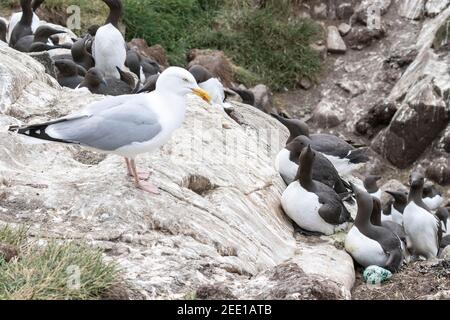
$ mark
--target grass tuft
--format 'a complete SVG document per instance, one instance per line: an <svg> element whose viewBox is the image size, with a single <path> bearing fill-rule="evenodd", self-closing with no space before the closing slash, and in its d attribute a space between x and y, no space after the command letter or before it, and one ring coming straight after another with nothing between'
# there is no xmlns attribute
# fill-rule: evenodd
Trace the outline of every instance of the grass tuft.
<svg viewBox="0 0 450 320"><path fill-rule="evenodd" d="M85 299L98 299L118 282L119 272L116 264L103 262L101 250L95 250L86 246L72 242L63 244L53 242L43 247L35 245L28 245L22 249L18 258L7 263L3 261L0 264L0 300L9 299L27 300L32 299L40 300ZM21 231L17 232L3 227L0 231L0 242L4 241L16 245L23 244L25 234Z"/></svg>
<svg viewBox="0 0 450 320"><path fill-rule="evenodd" d="M27 237L28 228L22 226L17 229L13 229L7 226L2 226L4 227L0 227L0 243L10 245L19 248L23 246L25 244Z"/></svg>

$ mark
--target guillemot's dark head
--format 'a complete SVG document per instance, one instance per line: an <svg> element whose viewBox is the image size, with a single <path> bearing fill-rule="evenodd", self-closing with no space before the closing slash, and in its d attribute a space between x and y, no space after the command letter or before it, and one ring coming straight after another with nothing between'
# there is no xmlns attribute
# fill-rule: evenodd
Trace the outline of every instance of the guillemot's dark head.
<svg viewBox="0 0 450 320"><path fill-rule="evenodd" d="M32 10L35 11L37 10L44 1L45 0L34 0L32 3Z"/></svg>
<svg viewBox="0 0 450 320"><path fill-rule="evenodd" d="M287 145L289 143L297 137L302 135L303 136L309 137L309 128L307 124L303 121L296 119L291 119L285 118L277 114L273 113L271 113L271 115L284 125L289 131L290 135L287 141Z"/></svg>
<svg viewBox="0 0 450 320"><path fill-rule="evenodd" d="M387 193L393 197L396 203L405 205L407 204L408 194L407 192L401 191L389 191L389 190L385 192Z"/></svg>
<svg viewBox="0 0 450 320"><path fill-rule="evenodd" d="M128 72L121 70L117 65L116 68L118 71L120 75L120 80L124 82L130 86L132 88L136 87L135 86L135 80L132 74Z"/></svg>
<svg viewBox="0 0 450 320"><path fill-rule="evenodd" d="M363 183L364 185L364 186L369 193L374 193L378 191L379 189L377 183L377 182L383 177L374 175L370 175L365 178Z"/></svg>
<svg viewBox="0 0 450 320"><path fill-rule="evenodd" d="M410 175L409 182L409 183L412 188L423 188L425 179L424 178L423 174L419 172L414 172Z"/></svg>
<svg viewBox="0 0 450 320"><path fill-rule="evenodd" d="M90 88L97 87L103 84L103 85L107 86L107 83L102 72L102 71L96 68L90 68L86 74L85 79Z"/></svg>
<svg viewBox="0 0 450 320"><path fill-rule="evenodd" d="M57 29L52 27L48 25L40 25L36 30L34 36L34 41L37 42L47 42L49 37L53 35L59 34L66 33L66 31Z"/></svg>
<svg viewBox="0 0 450 320"><path fill-rule="evenodd" d="M213 76L209 70L208 70L204 67L200 65L194 65L190 67L188 71L193 75L196 80L198 84L205 82L212 78L213 78Z"/></svg>
<svg viewBox="0 0 450 320"><path fill-rule="evenodd" d="M54 63L60 75L65 76L72 76L77 74L78 72L77 66L72 60L66 59L60 59L62 60L58 60Z"/></svg>
<svg viewBox="0 0 450 320"><path fill-rule="evenodd" d="M299 136L294 139L288 144L287 143L286 149L288 150L296 156L298 157L301 153L306 147L310 146L311 142L311 141L308 137L304 136Z"/></svg>

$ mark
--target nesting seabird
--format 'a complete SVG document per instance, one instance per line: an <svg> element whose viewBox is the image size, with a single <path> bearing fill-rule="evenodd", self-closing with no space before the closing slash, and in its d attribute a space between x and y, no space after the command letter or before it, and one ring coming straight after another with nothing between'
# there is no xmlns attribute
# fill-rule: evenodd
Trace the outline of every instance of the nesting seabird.
<svg viewBox="0 0 450 320"><path fill-rule="evenodd" d="M42 49L44 48L49 49L53 49L60 48L60 46L54 46L48 45L49 37L53 35L58 34L65 33L65 31L53 28L52 26L46 25L40 25L35 31L34 35L25 36L19 39L14 46L14 50L15 49L22 52L36 52L38 47Z"/></svg>
<svg viewBox="0 0 450 320"><path fill-rule="evenodd" d="M397 223L403 226L403 214L404 210L408 203L408 193L403 191L387 191L385 192L392 196L392 199L388 202L386 207L383 211L383 215L381 217L381 221L392 221Z"/></svg>
<svg viewBox="0 0 450 320"><path fill-rule="evenodd" d="M424 203L422 198L424 182L424 178L422 174L415 172L410 175L410 190L408 198L408 204L404 210L403 217L403 224L407 236L408 250L412 252L416 255L422 256L428 259L436 257L438 253L442 236L442 232L441 223L438 218L434 215Z"/></svg>
<svg viewBox="0 0 450 320"><path fill-rule="evenodd" d="M146 181L140 180L135 161L137 155L154 151L166 143L174 131L181 126L184 120L186 111L186 95L193 93L210 102L208 94L198 86L192 75L184 69L177 67L170 67L163 72L159 78L156 86L156 90L149 94L129 95L110 97L90 104L81 111L71 115L45 123L18 127L13 125L9 130L33 138L48 141L78 145L100 152L119 155L125 157L128 173L134 177L136 187L150 193L159 194L158 188Z"/></svg>
<svg viewBox="0 0 450 320"><path fill-rule="evenodd" d="M103 94L105 95L106 88L108 84L105 79L103 74L99 69L95 68L90 68L87 72L83 79L79 85L78 88L87 88L91 93L98 94Z"/></svg>
<svg viewBox="0 0 450 320"><path fill-rule="evenodd" d="M55 66L57 70L57 80L60 85L64 87L68 87L74 89L84 80L84 76L86 73L86 71L82 69L82 67L76 64L71 60L66 59L63 59L55 61Z"/></svg>
<svg viewBox="0 0 450 320"><path fill-rule="evenodd" d="M347 175L369 160L366 154L368 148L358 148L356 149L344 140L336 136L328 134L310 134L309 129L306 123L300 120L292 119L288 119L273 113L271 115L281 122L289 130L290 135L286 143L288 143L298 136L303 135L309 137L311 140L311 145L313 149L324 154L333 164L340 175Z"/></svg>
<svg viewBox="0 0 450 320"><path fill-rule="evenodd" d="M12 42L11 41L12 33L15 28L23 18L23 12L25 12L27 17L26 18L27 21L30 20L30 25L32 33L28 33L30 34L34 33L40 24L40 20L38 16L34 13L44 1L45 0L34 0L32 3L31 0L22 0L20 1L22 9L22 12L17 12L13 14L10 18L8 29L7 38L8 43ZM14 42L18 40L18 37ZM24 34L27 35L29 34Z"/></svg>
<svg viewBox="0 0 450 320"><path fill-rule="evenodd" d="M378 199L381 199L381 194L382 194L381 190L378 186L377 182L383 177L379 176L373 175L369 175L364 178L363 183L366 190L370 195Z"/></svg>
<svg viewBox="0 0 450 320"><path fill-rule="evenodd" d="M125 69L126 53L126 44L123 36L118 28L119 19L122 13L122 4L120 0L102 0L107 4L110 9L110 13L104 26L100 27L97 31L93 43L92 51L95 62L95 67L102 71L105 77L114 77L118 79L121 77L117 69L117 67L123 70Z"/></svg>
<svg viewBox="0 0 450 320"><path fill-rule="evenodd" d="M162 72L160 65L155 61L149 58L141 56L141 63L142 73L144 74L145 78L146 79L147 79L152 76L158 74Z"/></svg>
<svg viewBox="0 0 450 320"><path fill-rule="evenodd" d="M287 185L298 179L297 175L299 171L299 158L301 153L307 146L311 144L311 140L305 136L297 137L278 153L275 162L275 167ZM315 154L315 159L313 163L312 174L313 180L320 182L334 189L339 194L349 193L350 189L350 185L344 181L342 179L330 161L321 153L313 151Z"/></svg>
<svg viewBox="0 0 450 320"><path fill-rule="evenodd" d="M86 46L86 44L87 40L91 39L89 34L78 40L72 45L71 49L71 53L73 61L81 66L85 69L88 70L94 67L95 63L94 59L91 54L87 51Z"/></svg>
<svg viewBox="0 0 450 320"><path fill-rule="evenodd" d="M356 262L364 267L375 265L388 269L392 272L396 272L400 267L403 259L402 254L402 248L401 241L393 232L386 228L373 225L370 220L373 210L373 198L366 192L354 186L353 187L358 207L357 215L353 226L347 235L345 241L345 250L353 257Z"/></svg>
<svg viewBox="0 0 450 320"><path fill-rule="evenodd" d="M120 75L120 79L109 77L110 78L104 77L103 73L97 68L91 68L87 73L84 79L80 84L79 88L86 87L91 93L98 94L116 96L130 94L135 90L135 80L131 73L123 71L118 68Z"/></svg>
<svg viewBox="0 0 450 320"><path fill-rule="evenodd" d="M300 156L300 165L299 169L298 180L291 183L283 193L281 203L286 214L301 228L308 231L329 235L333 234L345 225L345 223L352 221L351 215L346 208L338 194L331 188L320 182L313 180L312 175L313 165L316 155L309 145L302 152Z"/></svg>

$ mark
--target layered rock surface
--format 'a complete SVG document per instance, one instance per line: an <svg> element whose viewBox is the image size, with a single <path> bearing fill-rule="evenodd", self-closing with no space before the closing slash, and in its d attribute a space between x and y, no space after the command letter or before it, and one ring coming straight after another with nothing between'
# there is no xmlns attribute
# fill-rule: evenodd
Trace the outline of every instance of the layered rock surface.
<svg viewBox="0 0 450 320"><path fill-rule="evenodd" d="M124 160L116 156L96 154L73 146L53 144L32 144L6 131L9 125L43 121L76 111L87 104L102 98L86 92L63 89L44 71L44 67L33 59L0 43L0 223L29 225L32 236L42 240L81 240L103 249L107 258L119 263L125 279L131 283L140 297L177 299L188 296L203 286L224 285L234 297L257 298L281 297L308 298L348 298L355 277L352 259L343 251L337 249L328 238L317 244L294 239L292 224L280 209L280 197L285 186L273 167L273 159L287 136L285 129L268 115L246 105L235 104L233 113L237 122L221 111L212 108L196 98L190 98L185 124L161 150L153 154L145 154L138 158L138 166L152 171L151 180L161 187L161 196L151 196L134 188L132 181L126 174ZM302 285L285 290L292 279L307 279ZM258 287L259 279L270 277L271 286ZM308 292L319 283L321 287L314 297Z"/></svg>

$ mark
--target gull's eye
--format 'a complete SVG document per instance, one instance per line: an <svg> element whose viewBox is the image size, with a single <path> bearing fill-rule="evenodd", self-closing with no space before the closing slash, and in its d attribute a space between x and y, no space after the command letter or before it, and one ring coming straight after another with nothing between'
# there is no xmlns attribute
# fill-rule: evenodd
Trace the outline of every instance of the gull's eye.
<svg viewBox="0 0 450 320"><path fill-rule="evenodd" d="M183 78L183 81L187 83L190 81L186 78Z"/></svg>

